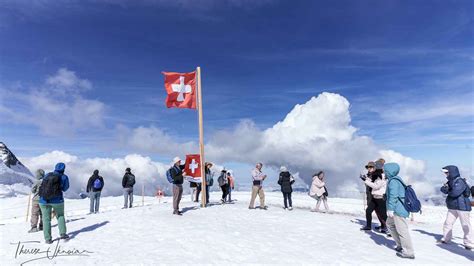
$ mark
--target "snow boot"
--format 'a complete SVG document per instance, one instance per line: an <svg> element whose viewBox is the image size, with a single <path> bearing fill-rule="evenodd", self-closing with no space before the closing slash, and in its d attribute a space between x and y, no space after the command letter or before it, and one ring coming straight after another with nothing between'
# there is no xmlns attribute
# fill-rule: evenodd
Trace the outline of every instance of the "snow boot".
<svg viewBox="0 0 474 266"><path fill-rule="evenodd" d="M289 207L288 210L291 210L289 211L293 210L293 207Z"/></svg>
<svg viewBox="0 0 474 266"><path fill-rule="evenodd" d="M249 205L248 209L253 210L256 208L254 207L250 207Z"/></svg>
<svg viewBox="0 0 474 266"><path fill-rule="evenodd" d="M37 229L39 228L33 227L32 227L28 232L28 233L32 233L40 231Z"/></svg>
<svg viewBox="0 0 474 266"><path fill-rule="evenodd" d="M415 256L413 255L408 255L402 252L397 252L396 255L401 258L411 259L415 259Z"/></svg>
<svg viewBox="0 0 474 266"><path fill-rule="evenodd" d="M67 240L71 239L70 238L68 234L62 234L60 237L60 239Z"/></svg>
<svg viewBox="0 0 474 266"><path fill-rule="evenodd" d="M360 229L362 231L370 231L373 229L370 227L366 226Z"/></svg>
<svg viewBox="0 0 474 266"><path fill-rule="evenodd" d="M45 243L48 244L52 244L53 242L50 238L49 240L45 240Z"/></svg>
<svg viewBox="0 0 474 266"><path fill-rule="evenodd" d="M395 250L397 252L402 252L403 250L403 248L401 247L396 247Z"/></svg>

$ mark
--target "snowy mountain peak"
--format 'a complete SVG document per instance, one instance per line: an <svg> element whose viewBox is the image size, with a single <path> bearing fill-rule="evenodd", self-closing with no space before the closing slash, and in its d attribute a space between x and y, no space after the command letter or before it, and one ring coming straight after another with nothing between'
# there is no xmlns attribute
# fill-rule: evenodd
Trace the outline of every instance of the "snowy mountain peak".
<svg viewBox="0 0 474 266"><path fill-rule="evenodd" d="M3 142L0 142L0 196L16 195L18 193L22 194L28 191L27 187L30 187L33 183L32 177L33 176L29 169L22 164L17 158L8 148Z"/></svg>

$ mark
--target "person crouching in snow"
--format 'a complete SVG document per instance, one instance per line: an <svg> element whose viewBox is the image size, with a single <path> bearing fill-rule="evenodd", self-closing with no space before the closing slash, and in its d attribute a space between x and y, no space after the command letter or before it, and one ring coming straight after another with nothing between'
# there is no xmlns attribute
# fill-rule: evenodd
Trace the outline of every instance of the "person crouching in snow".
<svg viewBox="0 0 474 266"><path fill-rule="evenodd" d="M41 210L39 204L39 191L42 181L43 178L45 174L44 170L40 169L38 169L35 174L36 179L37 179L34 185L33 186L31 191L33 195L32 201L32 205L31 214L32 212L31 221L31 229L27 232L31 233L44 230L43 229L42 215ZM38 224L38 220L39 222L39 227Z"/></svg>
<svg viewBox="0 0 474 266"><path fill-rule="evenodd" d="M289 172L285 166L281 166L280 168L280 172L279 176L278 183L281 187L281 192L283 193L284 201L284 207L285 211L287 209L292 210L292 201L291 197L292 189L292 185L295 181L293 177Z"/></svg>
<svg viewBox="0 0 474 266"><path fill-rule="evenodd" d="M471 203L469 199L470 190L465 180L461 177L458 168L455 166L451 165L442 168L442 170L446 175L448 182L443 185L440 189L442 193L447 194L446 203L448 210L447 216L443 228L443 238L438 242L444 244L449 243L452 237L452 228L458 217L459 218L464 232L464 247L469 250L474 249L474 244L471 233L470 215L471 207Z"/></svg>
<svg viewBox="0 0 474 266"><path fill-rule="evenodd" d="M385 175L388 179L388 183L386 192L387 198L387 212L388 216L387 220L387 224L397 245L395 249L397 251L396 255L403 258L415 259L412 241L409 232L407 217L409 217L409 213L405 208L401 200L405 198L405 187L401 177L397 176L400 170L399 164L393 163L389 163L384 165L384 171Z"/></svg>
<svg viewBox="0 0 474 266"><path fill-rule="evenodd" d="M315 208L310 211L317 212L318 212L322 200L324 206L327 213L329 210L329 208L327 203L327 199L328 193L325 186L324 177L324 172L320 170L317 174L313 175L312 183L311 186L309 194L312 197L317 200L317 203Z"/></svg>

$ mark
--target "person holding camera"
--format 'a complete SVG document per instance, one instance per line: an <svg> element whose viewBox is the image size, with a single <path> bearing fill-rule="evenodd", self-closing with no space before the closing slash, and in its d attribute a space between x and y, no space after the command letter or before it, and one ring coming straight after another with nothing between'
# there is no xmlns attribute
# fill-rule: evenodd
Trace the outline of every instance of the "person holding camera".
<svg viewBox="0 0 474 266"><path fill-rule="evenodd" d="M325 175L323 171L320 171L314 175L313 176L312 182L309 194L312 197L317 200L317 202L315 208L310 211L314 212L318 212L322 200L324 206L327 213L329 210L327 202L328 193L325 185L324 178Z"/></svg>
<svg viewBox="0 0 474 266"><path fill-rule="evenodd" d="M287 210L293 210L292 203L291 195L293 190L292 189L292 185L295 181L293 177L289 172L285 166L281 166L280 168L280 172L279 176L278 183L281 187L281 192L283 193L284 203L284 209Z"/></svg>
<svg viewBox="0 0 474 266"><path fill-rule="evenodd" d="M268 176L261 171L263 164L259 162L259 163L256 164L256 169L252 170L252 174L253 184L252 189L251 200L249 205L249 209L255 209L255 200L257 195L259 196L260 200L260 209L267 210L268 208L265 204L265 196L262 184L265 179Z"/></svg>
<svg viewBox="0 0 474 266"><path fill-rule="evenodd" d="M386 225L387 216L385 195L387 183L383 175L383 165L382 161L378 160L377 162L369 162L365 167L368 171L367 175L361 175L360 177L364 182L367 188L370 193L370 197L368 197L366 212L366 226L360 229L363 230L368 231L372 230L372 213L375 211L379 220L381 224L380 229L381 232L387 234L388 232Z"/></svg>
<svg viewBox="0 0 474 266"><path fill-rule="evenodd" d="M469 197L471 193L470 189L465 179L461 177L458 169L455 165L450 165L442 168L442 172L444 172L448 181L440 188L442 193L447 194L446 203L448 210L447 216L443 226L443 237L437 242L440 243L445 244L449 243L452 237L452 228L458 217L461 223L464 234L464 247L470 251L474 247L474 243L472 237L470 218L471 204Z"/></svg>

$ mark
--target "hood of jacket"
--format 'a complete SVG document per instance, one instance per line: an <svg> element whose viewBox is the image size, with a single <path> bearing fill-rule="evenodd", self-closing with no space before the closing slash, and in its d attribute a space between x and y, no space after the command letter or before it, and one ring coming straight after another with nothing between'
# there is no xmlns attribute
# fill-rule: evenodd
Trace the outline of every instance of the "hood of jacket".
<svg viewBox="0 0 474 266"><path fill-rule="evenodd" d="M45 173L43 169L39 169L35 172L35 176L37 180L38 180L42 179L45 175Z"/></svg>
<svg viewBox="0 0 474 266"><path fill-rule="evenodd" d="M384 172L387 178L390 179L391 179L399 174L400 168L400 166L396 163L388 163L384 165Z"/></svg>
<svg viewBox="0 0 474 266"><path fill-rule="evenodd" d="M62 173L64 173L65 169L65 167L66 167L64 163L60 162L61 163L57 163L55 167L55 172Z"/></svg>
<svg viewBox="0 0 474 266"><path fill-rule="evenodd" d="M450 181L451 181L460 176L460 175L459 171L457 167L453 165L449 165L442 168L448 171L447 179Z"/></svg>

